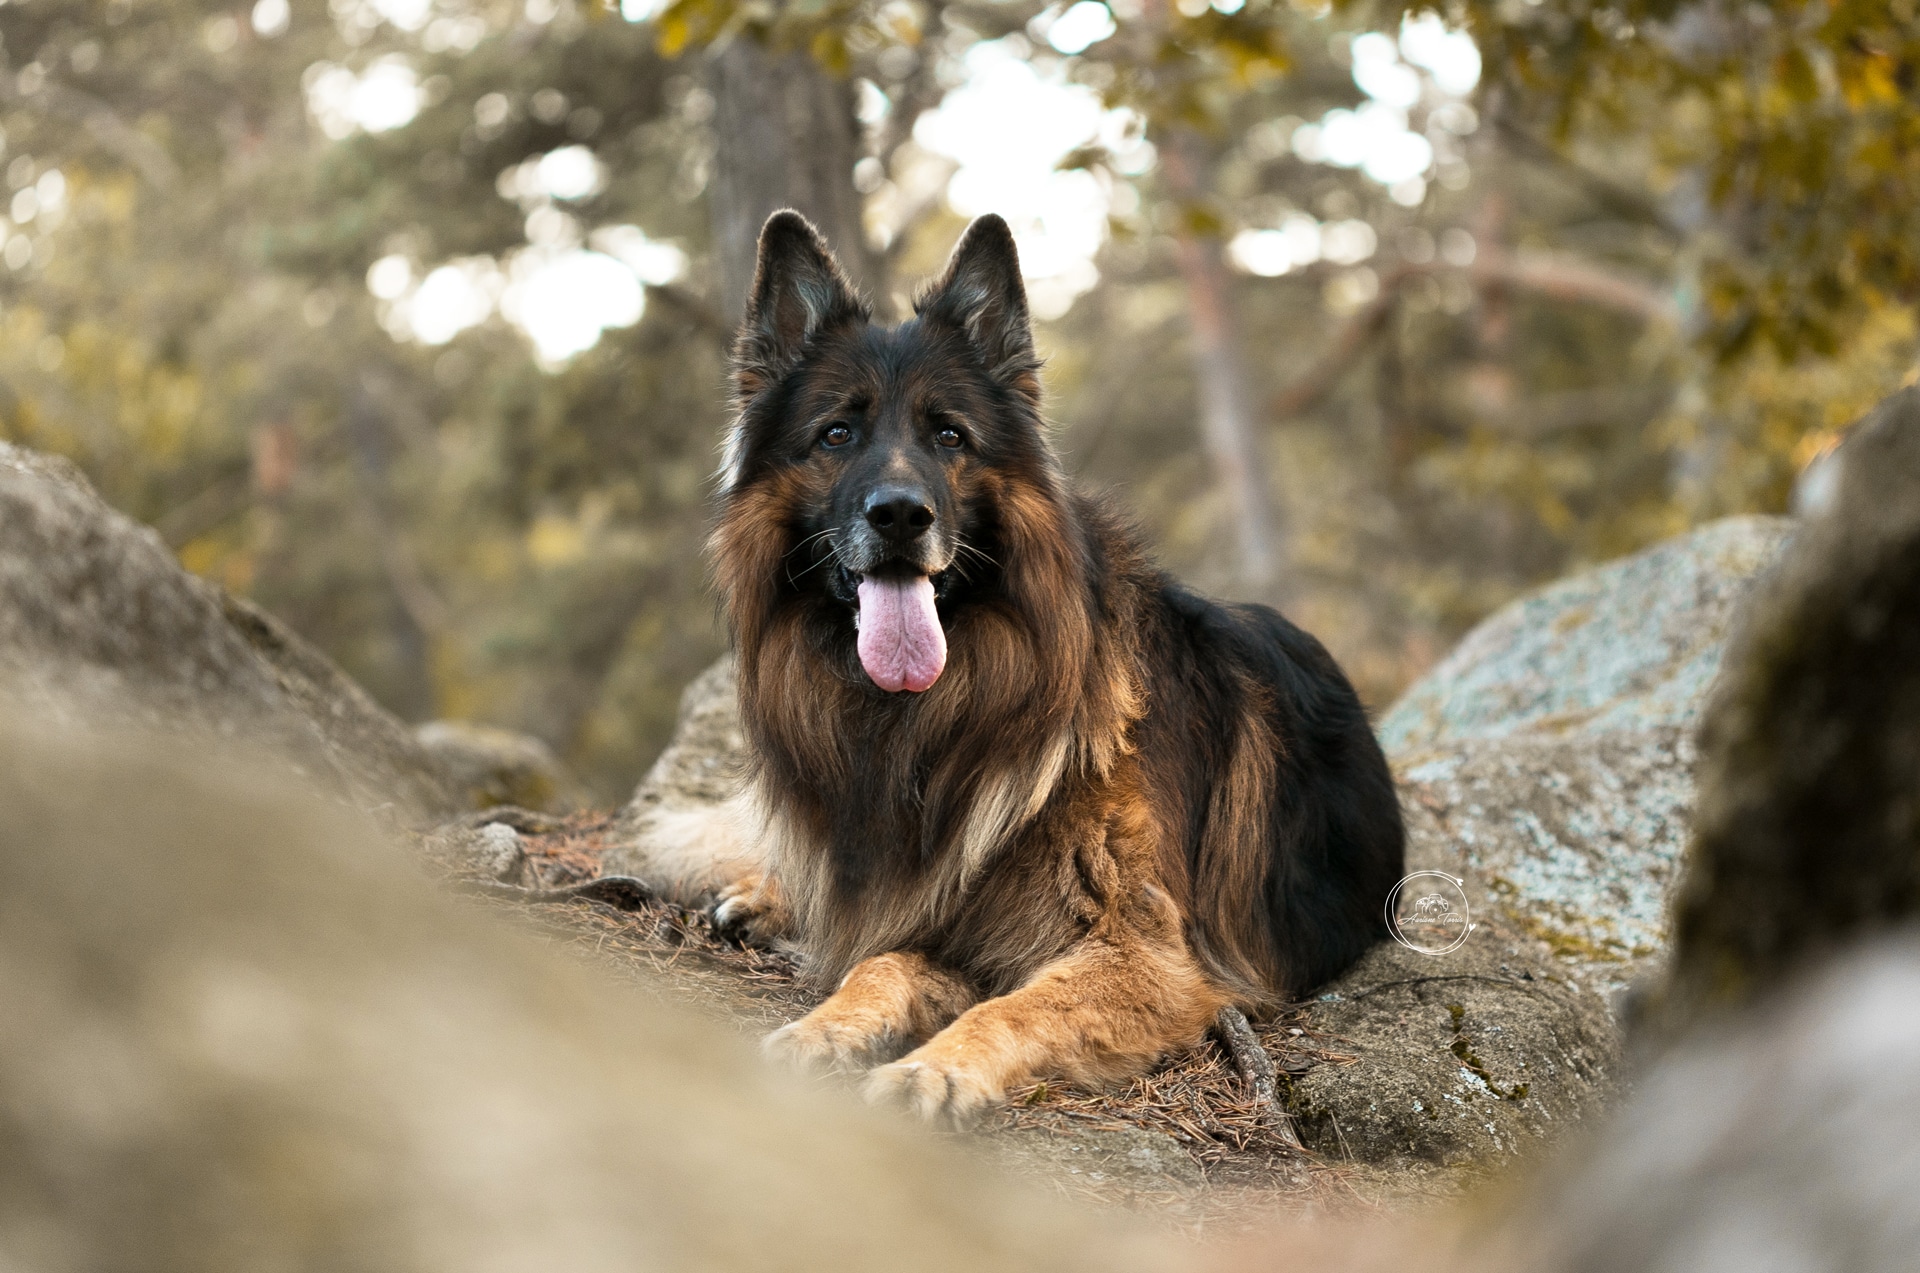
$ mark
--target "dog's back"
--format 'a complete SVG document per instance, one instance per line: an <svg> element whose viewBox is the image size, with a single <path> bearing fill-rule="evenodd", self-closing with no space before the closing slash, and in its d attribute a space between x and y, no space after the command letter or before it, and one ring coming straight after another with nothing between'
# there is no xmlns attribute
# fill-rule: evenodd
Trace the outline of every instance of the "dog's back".
<svg viewBox="0 0 1920 1273"><path fill-rule="evenodd" d="M1204 699L1213 738L1260 737L1259 719L1271 750L1263 829L1197 825L1185 841L1195 887L1194 915L1220 973L1245 973L1231 963L1235 953L1266 973L1267 984L1281 994L1302 992L1338 974L1386 934L1383 903L1404 870L1404 831L1389 769L1354 688L1319 641L1267 606L1220 606L1169 582L1161 593L1176 638L1191 644L1195 672L1213 688ZM1249 836L1264 850L1262 886L1253 897L1229 895L1223 887L1244 874L1244 864L1224 862L1218 848ZM1155 762L1178 766L1190 752L1168 730L1177 721L1150 715L1142 724L1141 747L1159 752ZM1226 761L1228 784L1250 761ZM1214 801L1202 808L1237 813L1228 802Z"/></svg>
<svg viewBox="0 0 1920 1273"><path fill-rule="evenodd" d="M1095 500L1081 500L1079 513L1095 548L1088 558L1105 566L1101 589L1114 599L1114 624L1134 623L1145 710L1131 737L1160 823L1171 832L1165 878L1177 889L1184 880L1191 937L1210 973L1250 1001L1281 999L1308 990L1343 971L1385 933L1384 901L1404 871L1404 832L1391 773L1356 692L1322 643L1267 606L1222 604L1197 595L1150 566L1127 525Z"/></svg>

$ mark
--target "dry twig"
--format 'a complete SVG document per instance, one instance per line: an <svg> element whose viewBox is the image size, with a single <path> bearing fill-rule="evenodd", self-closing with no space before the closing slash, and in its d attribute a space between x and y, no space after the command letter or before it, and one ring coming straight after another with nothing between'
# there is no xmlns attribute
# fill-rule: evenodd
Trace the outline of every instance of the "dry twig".
<svg viewBox="0 0 1920 1273"><path fill-rule="evenodd" d="M1228 1004L1217 1013L1215 1028L1232 1056L1243 1080L1251 1091L1255 1104L1264 1110L1281 1140L1292 1148L1302 1147L1290 1116L1278 1101L1274 1062L1241 1010Z"/></svg>

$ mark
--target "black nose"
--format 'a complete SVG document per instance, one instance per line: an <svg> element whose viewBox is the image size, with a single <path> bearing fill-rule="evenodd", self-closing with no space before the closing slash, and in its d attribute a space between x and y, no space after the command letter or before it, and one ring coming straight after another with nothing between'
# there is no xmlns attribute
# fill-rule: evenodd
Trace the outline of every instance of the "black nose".
<svg viewBox="0 0 1920 1273"><path fill-rule="evenodd" d="M883 538L894 544L904 545L920 537L934 523L935 515L923 492L903 487L883 487L868 495L864 510L865 519Z"/></svg>

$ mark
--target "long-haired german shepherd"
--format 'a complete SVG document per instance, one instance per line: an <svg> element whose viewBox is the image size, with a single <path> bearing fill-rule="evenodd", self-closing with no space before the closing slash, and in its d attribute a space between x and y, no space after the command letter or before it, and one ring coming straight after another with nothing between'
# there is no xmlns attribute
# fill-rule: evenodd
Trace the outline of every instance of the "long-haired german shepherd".
<svg viewBox="0 0 1920 1273"><path fill-rule="evenodd" d="M873 1068L868 1094L958 1121L1039 1076L1097 1085L1125 1078L1198 1041L1223 1004L1256 1007L1295 995L1339 973L1383 933L1383 902L1403 870L1403 832L1391 776L1355 692L1321 644L1266 607L1215 605L1159 573L1115 514L1069 487L1047 437L1027 307L1010 230L997 216L976 220L909 322L877 327L814 229L796 212L778 212L763 228L756 281L733 357L737 414L727 445L713 558L736 648L741 712L753 759L749 785L768 868L729 889L716 913L724 925L791 934L832 996L766 1041L770 1052L807 1065Z"/></svg>

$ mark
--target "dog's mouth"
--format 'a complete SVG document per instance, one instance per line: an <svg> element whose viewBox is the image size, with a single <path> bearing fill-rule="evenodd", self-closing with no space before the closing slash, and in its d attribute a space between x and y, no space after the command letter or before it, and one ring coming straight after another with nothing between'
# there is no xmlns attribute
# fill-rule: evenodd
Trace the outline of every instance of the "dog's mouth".
<svg viewBox="0 0 1920 1273"><path fill-rule="evenodd" d="M917 572L857 575L855 621L858 653L863 667L876 686L888 692L924 692L942 675L948 654L945 633L937 611L935 582L931 577Z"/></svg>

